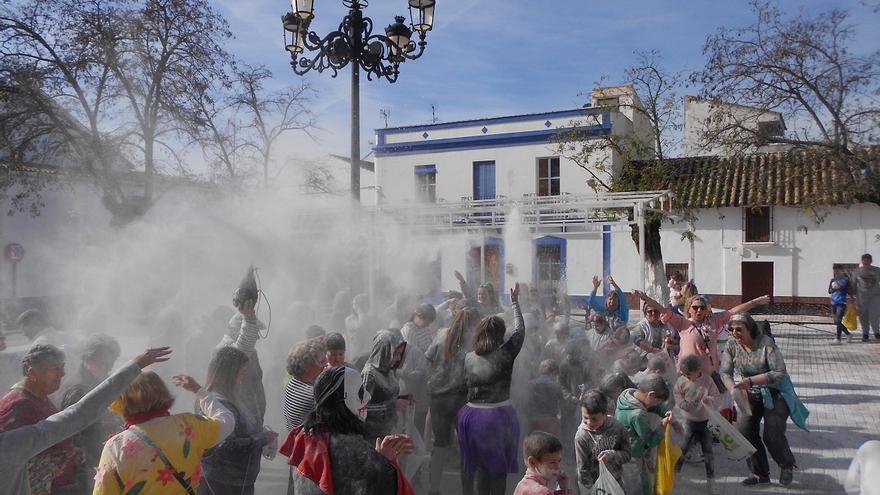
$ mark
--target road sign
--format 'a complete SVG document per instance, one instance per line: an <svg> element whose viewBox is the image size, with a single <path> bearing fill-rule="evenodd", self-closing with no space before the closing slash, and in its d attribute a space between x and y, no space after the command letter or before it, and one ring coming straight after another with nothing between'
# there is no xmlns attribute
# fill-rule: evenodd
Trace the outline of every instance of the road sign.
<svg viewBox="0 0 880 495"><path fill-rule="evenodd" d="M5 246L4 251L4 255L5 259L14 263L22 260L25 254L25 251L22 245L17 243L10 243Z"/></svg>

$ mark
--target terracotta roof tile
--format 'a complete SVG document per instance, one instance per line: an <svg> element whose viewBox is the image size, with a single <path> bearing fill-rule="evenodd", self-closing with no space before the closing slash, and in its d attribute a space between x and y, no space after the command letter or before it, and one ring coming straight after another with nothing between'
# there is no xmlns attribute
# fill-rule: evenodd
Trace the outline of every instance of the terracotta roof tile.
<svg viewBox="0 0 880 495"><path fill-rule="evenodd" d="M718 157L692 157L652 161L635 161L625 166L622 175L626 182L642 184L639 189L670 189L674 194L674 201L684 208L702 208L774 205L789 206L847 204L866 201L880 202L880 184L871 185L866 182L880 177L880 147L874 146L860 149L853 159L846 159L818 151L794 151L786 153L771 153L722 158ZM867 174L863 173L862 167L867 168Z"/></svg>

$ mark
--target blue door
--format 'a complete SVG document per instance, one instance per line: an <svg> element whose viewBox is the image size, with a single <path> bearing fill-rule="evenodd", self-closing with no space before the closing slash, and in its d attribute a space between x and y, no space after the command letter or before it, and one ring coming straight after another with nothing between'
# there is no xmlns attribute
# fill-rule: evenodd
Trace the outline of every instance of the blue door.
<svg viewBox="0 0 880 495"><path fill-rule="evenodd" d="M473 196L474 200L491 199L495 198L495 161L479 161L473 163Z"/></svg>

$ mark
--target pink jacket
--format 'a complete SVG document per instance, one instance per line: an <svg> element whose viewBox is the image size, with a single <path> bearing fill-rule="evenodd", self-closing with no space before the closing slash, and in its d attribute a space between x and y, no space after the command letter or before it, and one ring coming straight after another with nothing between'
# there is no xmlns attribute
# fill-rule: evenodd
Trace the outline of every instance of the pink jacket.
<svg viewBox="0 0 880 495"><path fill-rule="evenodd" d="M673 312L669 319L669 323L678 331L681 339L678 359L690 355L697 355L703 363L702 372L710 374L719 370L720 366L720 355L717 344L718 335L722 327L728 323L733 314L728 311L722 311L708 316L702 323L699 329L689 320ZM709 339L708 349L703 335Z"/></svg>
<svg viewBox="0 0 880 495"><path fill-rule="evenodd" d="M566 489L550 490L547 486L548 480L530 468L528 468L522 480L517 485L513 495L569 495L570 492Z"/></svg>

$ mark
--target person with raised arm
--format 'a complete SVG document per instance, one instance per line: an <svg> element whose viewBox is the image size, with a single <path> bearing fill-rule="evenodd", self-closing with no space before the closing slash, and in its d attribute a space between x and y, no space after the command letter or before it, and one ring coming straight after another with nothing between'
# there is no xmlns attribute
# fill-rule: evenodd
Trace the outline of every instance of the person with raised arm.
<svg viewBox="0 0 880 495"><path fill-rule="evenodd" d="M702 372L712 377L721 392L725 390L720 381L719 370L721 361L717 343L719 333L735 313L748 311L755 307L769 303L771 299L769 295L759 297L736 306L728 310L713 313L707 297L703 295L694 295L686 301L685 308L688 318L677 315L671 308L665 307L639 290L633 290L632 294L644 301L648 306L663 312L668 319L668 323L679 332L680 342L679 359L689 355L696 355L702 362Z"/></svg>
<svg viewBox="0 0 880 495"><path fill-rule="evenodd" d="M592 280L593 284L593 289L589 298L589 306L593 311L606 317L613 329L617 329L621 322L623 327L628 322L629 314L629 306L623 292L616 283L612 276L609 276L607 280L613 290L606 296L598 296L597 291L601 283L600 278L594 275Z"/></svg>
<svg viewBox="0 0 880 495"><path fill-rule="evenodd" d="M475 326L473 351L465 355L465 379L468 389L468 403L459 411L458 422L462 468L462 487L464 495L473 495L475 480L479 495L502 495L506 493L506 474L519 472L518 455L520 428L516 412L510 401L510 389L515 359L522 348L526 335L525 323L518 303L519 287L518 282L510 291L514 320L514 331L505 342L506 325L503 319L497 316L486 316Z"/></svg>
<svg viewBox="0 0 880 495"><path fill-rule="evenodd" d="M120 369L89 392L80 400L68 408L34 424L0 433L0 473L4 473L5 493L11 495L29 495L30 491L26 477L27 463L31 458L50 447L82 431L101 417L101 413L140 373L142 369L152 364L168 360L167 355L171 353L171 349L167 347L149 349L135 358L132 362Z"/></svg>

